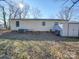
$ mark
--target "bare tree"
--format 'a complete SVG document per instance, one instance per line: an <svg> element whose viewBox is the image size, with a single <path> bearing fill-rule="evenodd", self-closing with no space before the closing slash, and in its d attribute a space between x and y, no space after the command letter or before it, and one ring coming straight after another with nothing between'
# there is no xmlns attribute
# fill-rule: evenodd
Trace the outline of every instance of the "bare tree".
<svg viewBox="0 0 79 59"><path fill-rule="evenodd" d="M8 4L9 9L7 10L9 10L8 17L9 15L8 19L9 25L9 30L10 28L10 21L13 17L11 16L13 16L15 12L15 8L14 10L16 3L12 2L14 1L8 0L4 0L5 3Z"/></svg>
<svg viewBox="0 0 79 59"><path fill-rule="evenodd" d="M11 12L13 13L12 18L16 19L17 18L22 19L20 18L24 18L28 15L27 14L29 11L30 6L25 4L24 3L24 7L22 9L18 6L15 6L13 7Z"/></svg>
<svg viewBox="0 0 79 59"><path fill-rule="evenodd" d="M73 14L72 10L68 10L70 9L66 7L67 8L62 9L59 13L59 18L66 20L71 20L73 16Z"/></svg>
<svg viewBox="0 0 79 59"><path fill-rule="evenodd" d="M36 8L32 8L31 10L31 14L33 17L34 18L40 18L41 16L41 11L40 10Z"/></svg>
<svg viewBox="0 0 79 59"><path fill-rule="evenodd" d="M79 4L79 0L70 0L72 3L72 4L69 8L70 11L78 2ZM69 0L65 0L67 1L65 3L69 1Z"/></svg>
<svg viewBox="0 0 79 59"><path fill-rule="evenodd" d="M4 7L5 6L0 5L0 6L2 9L3 18L4 22L4 28L7 28L6 21L6 13Z"/></svg>
<svg viewBox="0 0 79 59"><path fill-rule="evenodd" d="M70 10L74 7L77 7L74 5L78 5L79 4L79 0L53 0L53 1L57 2L55 1L62 2L63 2L64 5L69 6L69 10ZM68 4L67 5L67 3L68 3ZM69 3L70 3L70 4L69 5Z"/></svg>
<svg viewBox="0 0 79 59"><path fill-rule="evenodd" d="M23 18L27 18L26 17L30 9L30 6L26 4L25 5L23 11Z"/></svg>
<svg viewBox="0 0 79 59"><path fill-rule="evenodd" d="M67 4L68 6L71 6L69 7L69 11L70 10L76 5L79 3L79 0L59 0L60 1L64 1L63 5L64 3L64 5ZM70 2L70 5L69 4L66 3L68 3ZM56 1L57 1L57 0L56 0Z"/></svg>

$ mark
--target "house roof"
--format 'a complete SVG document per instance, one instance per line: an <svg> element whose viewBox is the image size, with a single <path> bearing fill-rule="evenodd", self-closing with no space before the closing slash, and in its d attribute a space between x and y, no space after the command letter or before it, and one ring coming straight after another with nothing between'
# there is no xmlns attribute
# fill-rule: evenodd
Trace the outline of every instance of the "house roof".
<svg viewBox="0 0 79 59"><path fill-rule="evenodd" d="M59 19L10 19L13 20L47 20L50 21L48 20L53 21L67 21L69 20Z"/></svg>

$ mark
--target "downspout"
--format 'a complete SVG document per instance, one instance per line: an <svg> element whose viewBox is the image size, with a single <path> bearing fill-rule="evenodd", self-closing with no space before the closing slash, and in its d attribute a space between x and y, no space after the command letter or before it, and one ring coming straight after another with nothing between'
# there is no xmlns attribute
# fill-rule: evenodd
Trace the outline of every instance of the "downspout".
<svg viewBox="0 0 79 59"><path fill-rule="evenodd" d="M68 22L67 34L68 37L69 35L69 24Z"/></svg>
<svg viewBox="0 0 79 59"><path fill-rule="evenodd" d="M11 23L10 20L11 22L11 14L10 12L9 19L9 30L11 29L11 25L10 27Z"/></svg>

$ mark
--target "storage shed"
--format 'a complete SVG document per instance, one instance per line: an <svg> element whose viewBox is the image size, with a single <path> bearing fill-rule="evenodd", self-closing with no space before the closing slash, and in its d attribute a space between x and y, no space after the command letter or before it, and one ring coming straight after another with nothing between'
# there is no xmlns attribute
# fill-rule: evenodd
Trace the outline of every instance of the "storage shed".
<svg viewBox="0 0 79 59"><path fill-rule="evenodd" d="M75 37L79 37L79 22L67 22L63 24L63 32L62 36Z"/></svg>

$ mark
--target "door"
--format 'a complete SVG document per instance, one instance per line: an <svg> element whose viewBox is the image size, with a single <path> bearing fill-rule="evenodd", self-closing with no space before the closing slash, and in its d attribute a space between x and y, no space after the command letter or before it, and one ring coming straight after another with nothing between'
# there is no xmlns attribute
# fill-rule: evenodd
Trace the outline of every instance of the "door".
<svg viewBox="0 0 79 59"><path fill-rule="evenodd" d="M79 35L78 24L69 24L69 36L77 37Z"/></svg>

